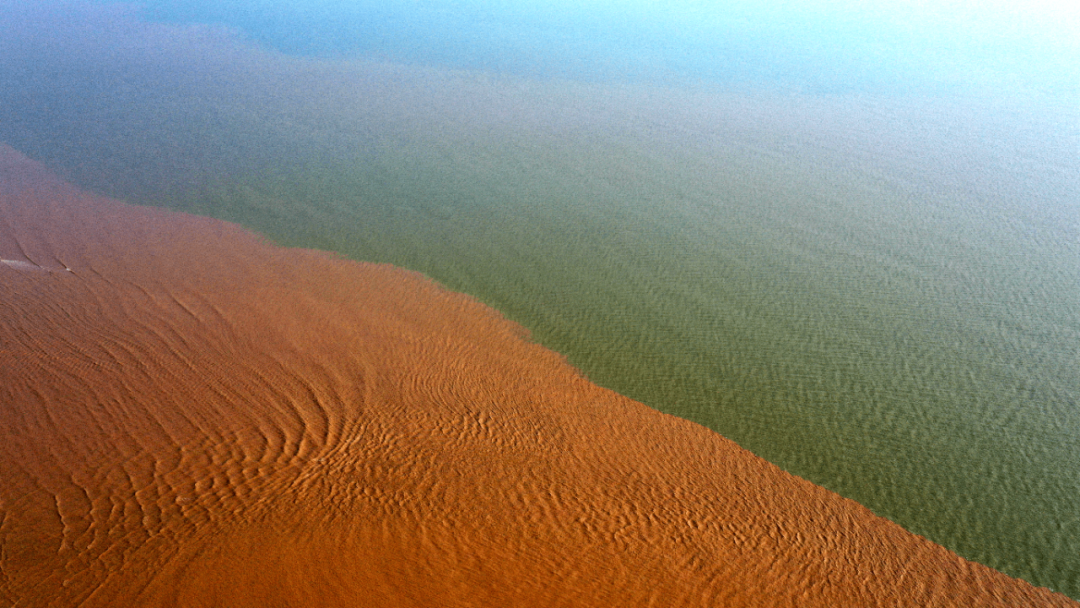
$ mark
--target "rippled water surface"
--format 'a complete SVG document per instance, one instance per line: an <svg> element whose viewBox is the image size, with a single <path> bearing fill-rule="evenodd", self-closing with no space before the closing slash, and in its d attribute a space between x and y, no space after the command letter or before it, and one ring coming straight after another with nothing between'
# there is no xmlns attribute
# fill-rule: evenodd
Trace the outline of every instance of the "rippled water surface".
<svg viewBox="0 0 1080 608"><path fill-rule="evenodd" d="M477 45L512 49L515 59L483 53L429 24L386 17L380 32L414 31L337 56L325 49L297 48L272 27L233 20L238 30L190 23L229 23L230 15L182 15L162 2L154 24L143 13L99 3L68 12L3 9L0 45L0 139L100 194L235 220L281 242L412 268L496 307L601 384L664 411L702 423L788 470L837 492L969 558L1080 598L1080 273L1080 105L1062 66L1042 81L1005 61L955 81L968 54L935 55L921 81L918 66L841 65L843 44L829 42L799 61L766 52L789 26L781 19L720 49L688 39L683 64L650 46L664 34L643 32L641 49L624 41L601 67L589 60L599 42L575 29L558 29L547 13L512 17L539 32L533 46L494 9L484 18L453 13L477 29ZM751 73L704 77L698 67L710 57L744 59ZM637 65L632 79L597 77L614 66Z"/></svg>

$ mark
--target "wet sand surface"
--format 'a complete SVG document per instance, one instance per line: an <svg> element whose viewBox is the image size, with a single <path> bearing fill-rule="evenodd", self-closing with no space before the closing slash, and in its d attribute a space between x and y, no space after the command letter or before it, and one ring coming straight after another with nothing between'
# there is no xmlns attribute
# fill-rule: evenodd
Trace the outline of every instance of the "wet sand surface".
<svg viewBox="0 0 1080 608"><path fill-rule="evenodd" d="M387 266L355 263L318 252L278 248L229 223L114 202L82 193L10 148L0 146L0 578L0 606L1078 606L1074 601L965 560L875 515L852 501L785 473L704 427L666 415L589 383L557 354L529 342L520 328L467 296L446 291L418 274Z"/></svg>

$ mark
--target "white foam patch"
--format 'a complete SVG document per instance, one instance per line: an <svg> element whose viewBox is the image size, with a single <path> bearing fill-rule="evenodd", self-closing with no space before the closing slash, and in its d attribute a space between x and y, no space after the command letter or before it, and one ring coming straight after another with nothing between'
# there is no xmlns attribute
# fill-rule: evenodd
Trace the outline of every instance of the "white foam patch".
<svg viewBox="0 0 1080 608"><path fill-rule="evenodd" d="M44 270L44 269L30 262L15 260L0 259L0 263L2 263L18 270Z"/></svg>
<svg viewBox="0 0 1080 608"><path fill-rule="evenodd" d="M0 263L1 263L17 270L47 272L65 270L63 271L72 272L70 268L65 267L61 269L59 268L49 268L43 267L31 262L19 260L0 259Z"/></svg>

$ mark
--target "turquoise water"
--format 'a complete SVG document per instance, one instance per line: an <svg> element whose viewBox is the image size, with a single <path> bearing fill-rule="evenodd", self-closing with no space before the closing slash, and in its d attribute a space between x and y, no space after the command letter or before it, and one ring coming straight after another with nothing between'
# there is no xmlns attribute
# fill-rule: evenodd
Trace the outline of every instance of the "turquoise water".
<svg viewBox="0 0 1080 608"><path fill-rule="evenodd" d="M143 13L101 2L64 12L8 7L0 10L0 138L85 187L135 202L162 205L239 221L284 242L413 268L499 308L598 382L662 410L703 423L782 467L847 496L966 557L1080 598L1080 377L1080 112L1073 14L1055 15L1036 5L1018 16L992 3L977 15L955 7L772 10L757 4L701 5L681 1L660 14L642 4L595 3L587 10L554 4L414 2L385 7L369 3L253 2L231 12L209 5L155 2Z"/></svg>

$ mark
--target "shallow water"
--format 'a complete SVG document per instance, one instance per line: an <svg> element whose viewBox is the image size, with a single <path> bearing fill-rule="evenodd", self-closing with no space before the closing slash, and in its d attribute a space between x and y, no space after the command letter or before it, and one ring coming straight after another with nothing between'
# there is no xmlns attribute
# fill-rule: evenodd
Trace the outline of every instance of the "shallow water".
<svg viewBox="0 0 1080 608"><path fill-rule="evenodd" d="M334 250L357 259L389 262L420 271L496 307L601 384L659 409L703 423L785 469L825 486L971 559L1080 598L1080 455L1080 360L1080 244L1079 105L1057 75L986 93L1002 76L986 76L960 93L943 93L942 77L928 79L906 94L845 75L793 83L794 66L770 86L707 82L615 81L530 65L485 70L466 52L421 66L417 56L386 51L390 59L297 58L254 48L219 30L144 24L132 14L92 12L95 18L23 25L1 50L0 139L99 193L236 220L283 243Z"/></svg>
<svg viewBox="0 0 1080 608"><path fill-rule="evenodd" d="M70 273L24 273L0 267L0 541L0 600L11 606L414 606L800 606L1080 606L1067 598L969 561L872 513L857 503L782 471L701 425L669 416L589 382L559 354L524 339L522 328L465 294L449 292L418 273L387 265L354 262L325 252L280 248L232 223L89 196L7 146L0 147L0 255L63 261Z"/></svg>

